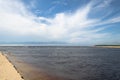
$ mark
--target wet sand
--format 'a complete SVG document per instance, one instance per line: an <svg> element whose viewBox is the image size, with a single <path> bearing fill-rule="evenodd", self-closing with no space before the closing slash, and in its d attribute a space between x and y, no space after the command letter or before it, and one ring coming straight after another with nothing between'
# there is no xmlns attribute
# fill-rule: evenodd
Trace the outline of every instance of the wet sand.
<svg viewBox="0 0 120 80"><path fill-rule="evenodd" d="M22 78L21 76L15 68L14 65L13 65L8 61L7 57L0 52L0 80L25 80L23 79Z"/></svg>

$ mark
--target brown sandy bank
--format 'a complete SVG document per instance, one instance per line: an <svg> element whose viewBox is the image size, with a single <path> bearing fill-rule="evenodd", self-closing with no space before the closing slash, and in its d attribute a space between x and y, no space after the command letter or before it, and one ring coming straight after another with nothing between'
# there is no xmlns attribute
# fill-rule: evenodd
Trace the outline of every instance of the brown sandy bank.
<svg viewBox="0 0 120 80"><path fill-rule="evenodd" d="M109 48L120 48L120 46L96 46L94 47L98 47Z"/></svg>
<svg viewBox="0 0 120 80"><path fill-rule="evenodd" d="M0 51L0 80L23 80L20 75L14 67L2 53Z"/></svg>

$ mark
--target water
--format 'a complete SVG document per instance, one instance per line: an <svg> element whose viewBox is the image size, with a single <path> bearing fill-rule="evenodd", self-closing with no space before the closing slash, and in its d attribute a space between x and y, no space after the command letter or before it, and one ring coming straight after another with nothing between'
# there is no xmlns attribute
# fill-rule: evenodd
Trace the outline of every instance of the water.
<svg viewBox="0 0 120 80"><path fill-rule="evenodd" d="M59 47L53 46L52 47L48 46L23 46L19 47L17 46L15 47L0 47L0 51L1 50L5 52L10 52L18 59L23 62L31 65L36 68L36 71L41 71L41 70L47 74L48 75L54 77L59 77L54 79L56 80L120 80L120 49L104 48L86 47L74 47L76 46L71 47L67 47L63 46ZM36 79L36 80L39 80L39 77L38 79L36 75L42 75L38 73L36 74L32 74ZM46 78L48 79L43 79L46 80L54 80L52 79ZM31 72L34 73L35 73L35 71ZM28 73L27 75L29 75Z"/></svg>

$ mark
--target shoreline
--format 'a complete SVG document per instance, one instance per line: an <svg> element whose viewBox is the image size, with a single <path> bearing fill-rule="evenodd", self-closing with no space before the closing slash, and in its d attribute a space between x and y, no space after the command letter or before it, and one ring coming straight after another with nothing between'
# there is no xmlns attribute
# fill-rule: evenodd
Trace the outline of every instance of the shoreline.
<svg viewBox="0 0 120 80"><path fill-rule="evenodd" d="M107 48L120 48L120 46L94 46L96 47Z"/></svg>
<svg viewBox="0 0 120 80"><path fill-rule="evenodd" d="M6 56L5 54L6 58L8 58L9 62L13 64L14 64L14 68L17 70L20 75L24 77L24 80L63 80L63 78L55 76L49 75L48 73L44 72L45 71L39 68L38 70L38 67L33 66L32 64L27 64L29 63L23 62L24 61L17 59L19 58L15 58L17 57L15 56L10 53L9 55L9 52ZM64 80L66 80L65 78Z"/></svg>
<svg viewBox="0 0 120 80"><path fill-rule="evenodd" d="M8 59L1 51L0 54L0 74L1 72L0 76L0 80L25 80L23 78L17 70L16 68Z"/></svg>

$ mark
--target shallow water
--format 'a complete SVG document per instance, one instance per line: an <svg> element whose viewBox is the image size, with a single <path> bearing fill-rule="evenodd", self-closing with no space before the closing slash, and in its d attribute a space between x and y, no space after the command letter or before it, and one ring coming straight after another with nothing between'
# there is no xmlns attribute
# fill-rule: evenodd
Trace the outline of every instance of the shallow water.
<svg viewBox="0 0 120 80"><path fill-rule="evenodd" d="M104 48L86 47L74 47L76 46L71 47L61 46L62 47L50 46L23 46L19 47L18 46L14 47L0 47L0 49L8 54L13 56L17 58L16 64L17 62L18 67L20 66L19 64L25 63L31 65L26 67L28 67L32 66L32 68L24 69L20 68L22 69L21 72L26 73L29 78L31 77L31 79L32 80L39 80L41 76L41 75L48 78L44 78L44 80L84 80L120 80L120 49ZM33 79L32 78L33 76L35 78Z"/></svg>

